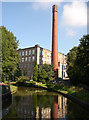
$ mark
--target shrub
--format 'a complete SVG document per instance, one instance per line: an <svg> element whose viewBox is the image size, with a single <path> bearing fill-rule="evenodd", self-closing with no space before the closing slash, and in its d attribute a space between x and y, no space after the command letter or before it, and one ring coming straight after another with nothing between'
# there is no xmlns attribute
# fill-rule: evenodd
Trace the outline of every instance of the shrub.
<svg viewBox="0 0 89 120"><path fill-rule="evenodd" d="M25 76L21 76L17 78L17 83L26 83L24 82L29 81L29 77Z"/></svg>
<svg viewBox="0 0 89 120"><path fill-rule="evenodd" d="M29 81L28 84L31 85L35 85L36 83L36 81Z"/></svg>

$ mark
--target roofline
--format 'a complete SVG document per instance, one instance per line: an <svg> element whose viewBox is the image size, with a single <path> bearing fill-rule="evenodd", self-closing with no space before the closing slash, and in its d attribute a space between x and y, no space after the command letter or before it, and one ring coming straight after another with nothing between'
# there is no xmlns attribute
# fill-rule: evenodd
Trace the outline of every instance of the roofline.
<svg viewBox="0 0 89 120"><path fill-rule="evenodd" d="M41 45L36 44L36 45L32 47L24 48L20 49L19 47L18 51L21 50L30 49L31 48L35 48L37 46L41 48L42 49L47 50L51 52L53 52L49 50L42 47L39 46ZM64 53L58 52L58 53L62 54L66 56Z"/></svg>

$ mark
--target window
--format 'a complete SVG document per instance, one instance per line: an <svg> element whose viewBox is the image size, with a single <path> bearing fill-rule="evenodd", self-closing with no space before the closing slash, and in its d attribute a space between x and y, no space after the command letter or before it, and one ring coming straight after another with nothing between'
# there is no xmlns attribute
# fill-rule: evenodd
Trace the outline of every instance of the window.
<svg viewBox="0 0 89 120"><path fill-rule="evenodd" d="M27 57L25 57L25 61L27 61Z"/></svg>
<svg viewBox="0 0 89 120"><path fill-rule="evenodd" d="M60 57L59 55L59 59L60 61Z"/></svg>
<svg viewBox="0 0 89 120"><path fill-rule="evenodd" d="M65 71L64 73L64 78L65 76Z"/></svg>
<svg viewBox="0 0 89 120"><path fill-rule="evenodd" d="M22 56L24 56L24 50L22 53Z"/></svg>
<svg viewBox="0 0 89 120"><path fill-rule="evenodd" d="M31 64L29 64L29 70L31 73Z"/></svg>
<svg viewBox="0 0 89 120"><path fill-rule="evenodd" d="M19 55L21 55L21 52L19 52Z"/></svg>
<svg viewBox="0 0 89 120"><path fill-rule="evenodd" d="M46 57L46 53L45 51L45 55Z"/></svg>
<svg viewBox="0 0 89 120"><path fill-rule="evenodd" d="M25 55L27 55L27 51L25 51Z"/></svg>
<svg viewBox="0 0 89 120"><path fill-rule="evenodd" d="M46 58L45 61L46 63Z"/></svg>
<svg viewBox="0 0 89 120"><path fill-rule="evenodd" d="M63 69L63 64L62 66L62 71Z"/></svg>
<svg viewBox="0 0 89 120"><path fill-rule="evenodd" d="M35 56L33 56L32 59L33 62L35 60Z"/></svg>
<svg viewBox="0 0 89 120"><path fill-rule="evenodd" d="M27 65L25 63L24 67L27 68Z"/></svg>
<svg viewBox="0 0 89 120"><path fill-rule="evenodd" d="M47 53L47 57L49 57L49 53Z"/></svg>
<svg viewBox="0 0 89 120"><path fill-rule="evenodd" d="M29 50L29 55L31 55L31 50Z"/></svg>
<svg viewBox="0 0 89 120"><path fill-rule="evenodd" d="M42 51L40 49L40 55L42 55Z"/></svg>
<svg viewBox="0 0 89 120"><path fill-rule="evenodd" d="M33 54L35 54L35 50L33 48L32 53Z"/></svg>
<svg viewBox="0 0 89 120"><path fill-rule="evenodd" d="M42 57L40 57L40 62L42 59Z"/></svg>
<svg viewBox="0 0 89 120"><path fill-rule="evenodd" d="M42 50L42 54L43 56L43 52Z"/></svg>
<svg viewBox="0 0 89 120"><path fill-rule="evenodd" d="M64 69L65 71L65 67L64 65Z"/></svg>
<svg viewBox="0 0 89 120"><path fill-rule="evenodd" d="M29 63L31 61L31 57L29 57Z"/></svg>
<svg viewBox="0 0 89 120"><path fill-rule="evenodd" d="M22 62L24 62L24 58L22 58Z"/></svg>

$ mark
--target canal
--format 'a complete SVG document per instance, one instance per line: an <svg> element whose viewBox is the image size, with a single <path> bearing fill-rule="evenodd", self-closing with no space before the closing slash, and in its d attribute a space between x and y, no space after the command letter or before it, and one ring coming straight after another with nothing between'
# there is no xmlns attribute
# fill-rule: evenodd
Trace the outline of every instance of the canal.
<svg viewBox="0 0 89 120"><path fill-rule="evenodd" d="M25 87L18 87L18 91L17 92L13 94L12 101L8 101L8 102L3 104L3 111L2 109L3 116L2 120L11 119L11 120L13 119L20 120L21 118L25 120L30 119L35 119L40 120L44 118L51 119L55 120L56 119L54 118L59 119L63 118L63 120L69 120L74 119L72 120L81 119L85 119L83 120L89 119L89 117L88 112L81 107L77 104L76 104L70 100L69 100L61 95L54 92L49 92L46 90L39 89L35 88Z"/></svg>

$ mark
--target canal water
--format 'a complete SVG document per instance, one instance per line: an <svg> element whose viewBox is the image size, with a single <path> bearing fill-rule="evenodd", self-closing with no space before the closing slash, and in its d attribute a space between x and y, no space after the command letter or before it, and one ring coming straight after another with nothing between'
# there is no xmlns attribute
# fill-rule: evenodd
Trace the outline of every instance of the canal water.
<svg viewBox="0 0 89 120"><path fill-rule="evenodd" d="M71 101L61 95L54 92L49 92L45 90L35 88L23 87L18 87L18 91L17 92L13 94L12 101L8 101L7 103L4 103L2 113L3 113L3 117L2 120L11 120L15 119L16 120L20 120L21 118L25 120L25 119L27 120L31 119L34 120L40 120L44 118L45 119L61 120L63 117L63 120L75 120L80 119L78 120L85 119L83 120L89 119L89 117L88 112L78 105Z"/></svg>

